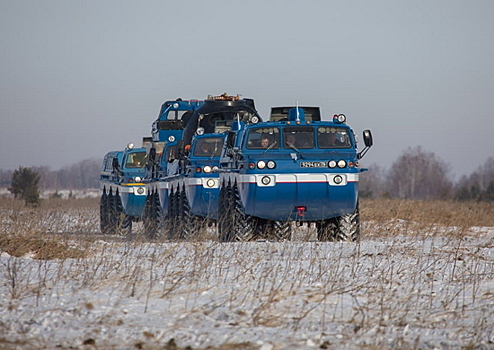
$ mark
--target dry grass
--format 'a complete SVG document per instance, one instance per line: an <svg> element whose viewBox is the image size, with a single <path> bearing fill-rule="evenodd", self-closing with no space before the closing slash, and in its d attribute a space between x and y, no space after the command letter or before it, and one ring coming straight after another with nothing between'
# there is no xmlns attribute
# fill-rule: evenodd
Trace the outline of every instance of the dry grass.
<svg viewBox="0 0 494 350"><path fill-rule="evenodd" d="M29 255L35 259L49 260L54 259L80 258L87 257L91 251L90 244L90 235L96 233L98 229L97 200L91 199L68 200L52 199L43 201L40 208L25 207L22 201L2 198L0 202L0 251L6 252L10 255L18 257ZM78 235L74 241L74 234Z"/></svg>
<svg viewBox="0 0 494 350"><path fill-rule="evenodd" d="M377 200L362 200L360 205L361 213L361 219L364 224L364 234L373 236L380 235L397 235L402 234L437 235L460 234L465 233L469 228L477 226L494 227L494 203L476 202L430 201L421 201L390 199L381 199Z"/></svg>
<svg viewBox="0 0 494 350"><path fill-rule="evenodd" d="M67 200L56 198L43 200L41 207L36 209L25 207L22 201L10 199L0 198L0 211L2 215L0 229L0 249L16 257L30 254L36 259L57 259L86 257L90 251L91 237L99 233L98 200L93 198ZM461 235L474 226L494 227L494 203L438 201L419 201L388 199L372 200L362 199L360 204L361 218L363 225L363 236L370 237L385 235L395 236L403 234L420 235ZM197 242L216 239L210 231L204 230L193 240ZM74 246L73 234L77 234L78 245Z"/></svg>

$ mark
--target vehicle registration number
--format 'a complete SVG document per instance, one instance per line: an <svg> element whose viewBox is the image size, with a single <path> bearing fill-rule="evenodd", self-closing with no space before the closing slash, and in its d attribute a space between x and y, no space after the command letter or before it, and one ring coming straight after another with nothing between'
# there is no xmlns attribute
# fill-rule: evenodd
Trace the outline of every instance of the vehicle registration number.
<svg viewBox="0 0 494 350"><path fill-rule="evenodd" d="M300 167L305 168L323 168L327 166L327 164L326 162L314 161L305 161L300 163Z"/></svg>

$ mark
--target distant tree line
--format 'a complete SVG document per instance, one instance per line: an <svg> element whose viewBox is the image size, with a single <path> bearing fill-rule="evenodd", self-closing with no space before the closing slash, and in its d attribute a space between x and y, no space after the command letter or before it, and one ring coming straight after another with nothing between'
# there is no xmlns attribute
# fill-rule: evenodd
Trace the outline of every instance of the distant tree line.
<svg viewBox="0 0 494 350"><path fill-rule="evenodd" d="M490 157L470 175L464 175L455 184L450 176L450 166L432 153L420 147L406 149L393 163L388 171L375 163L369 166L369 171L362 174L359 186L361 196L369 198L384 198L419 199L429 200L442 199L486 201L494 201L494 158ZM30 168L39 174L39 190L83 189L100 187L98 181L101 168L101 160L93 159L88 159L57 170L52 170L48 167L34 167ZM0 187L10 187L14 171L0 169Z"/></svg>
<svg viewBox="0 0 494 350"><path fill-rule="evenodd" d="M494 201L494 160L491 156L485 163L478 168L469 176L462 176L456 184L449 178L450 167L433 153L426 151L420 147L406 149L391 166L390 170L386 170L377 165L369 165L369 172L364 172L360 178L360 193L362 197L377 198L387 197L391 198L432 200L437 199L451 199L465 201L469 200L482 201Z"/></svg>
<svg viewBox="0 0 494 350"><path fill-rule="evenodd" d="M39 174L39 186L40 190L82 189L95 188L99 188L99 179L101 168L101 160L93 159L87 159L69 166L64 167L59 170L52 170L46 166L28 168ZM15 171L9 170L4 170L0 169L0 187L9 187L10 185Z"/></svg>

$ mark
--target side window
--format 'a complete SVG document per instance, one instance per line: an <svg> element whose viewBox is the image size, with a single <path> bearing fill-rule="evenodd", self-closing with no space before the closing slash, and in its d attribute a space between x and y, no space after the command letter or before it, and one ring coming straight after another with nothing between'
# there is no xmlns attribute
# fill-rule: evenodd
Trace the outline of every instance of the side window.
<svg viewBox="0 0 494 350"><path fill-rule="evenodd" d="M113 169L113 158L115 157L109 156L107 158L106 156L105 162L104 171L112 171Z"/></svg>
<svg viewBox="0 0 494 350"><path fill-rule="evenodd" d="M259 128L250 130L247 140L246 148L251 149L279 149L280 145L280 133L278 128Z"/></svg>
<svg viewBox="0 0 494 350"><path fill-rule="evenodd" d="M179 110L172 110L168 112L166 120L181 120L183 116L183 115L187 113L187 111Z"/></svg>

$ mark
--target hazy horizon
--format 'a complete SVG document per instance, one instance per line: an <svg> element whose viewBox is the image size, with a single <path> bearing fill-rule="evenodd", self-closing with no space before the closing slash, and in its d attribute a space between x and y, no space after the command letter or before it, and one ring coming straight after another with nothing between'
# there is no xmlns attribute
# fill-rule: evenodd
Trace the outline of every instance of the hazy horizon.
<svg viewBox="0 0 494 350"><path fill-rule="evenodd" d="M87 1L82 3L59 1L8 0L0 3L0 79L2 127L0 131L0 169L11 170L24 166L46 166L56 169L87 159L101 159L107 151L123 149L129 141L139 145L143 136L148 136L162 103L179 97L201 99L226 92L253 98L261 115L267 119L271 107L294 104L320 106L324 120L336 113L346 113L349 124L360 137L364 129L372 129L375 145L362 161L364 166L375 164L387 169L407 147L420 146L450 165L453 177L470 174L494 155L494 62L494 42L490 36L494 31L494 1L426 1L400 2L389 1L344 3L333 1L251 1L247 2L151 1L144 3L108 1Z"/></svg>

